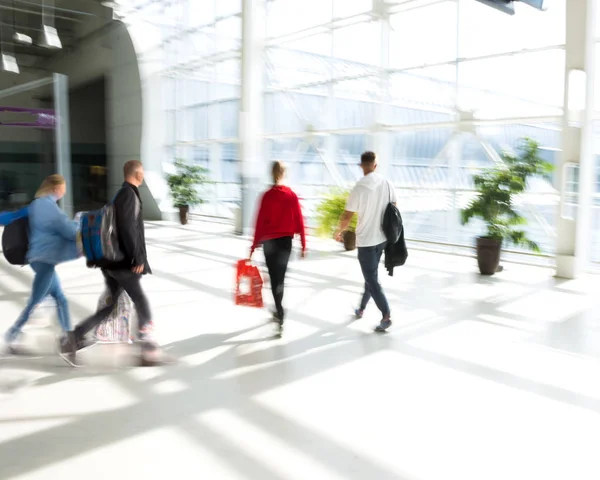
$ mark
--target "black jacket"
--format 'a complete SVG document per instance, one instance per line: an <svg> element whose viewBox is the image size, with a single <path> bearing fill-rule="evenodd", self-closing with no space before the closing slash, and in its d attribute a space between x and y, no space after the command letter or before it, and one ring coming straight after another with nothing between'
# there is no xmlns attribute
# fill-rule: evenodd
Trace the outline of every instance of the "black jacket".
<svg viewBox="0 0 600 480"><path fill-rule="evenodd" d="M143 206L140 194L138 188L129 183L125 182L117 193L113 201L115 208L116 224L120 247L125 257L123 261L112 265L106 268L113 270L131 270L134 266L145 265L144 274L152 274L147 258L145 235L145 231L143 219Z"/></svg>
<svg viewBox="0 0 600 480"><path fill-rule="evenodd" d="M385 267L388 272L389 276L393 276L393 271L395 267L404 265L407 259L408 255L407 247L405 242L404 233L404 229L403 229L399 239L395 244L388 244L386 247L384 252L385 256Z"/></svg>
<svg viewBox="0 0 600 480"><path fill-rule="evenodd" d="M408 257L408 253L405 241L403 222L400 212L395 208L387 208L383 225L384 233L387 238L398 238L395 243L388 242L385 248L385 267L388 272L389 276L393 276L393 271L395 267L404 265ZM398 236L399 229L399 237Z"/></svg>

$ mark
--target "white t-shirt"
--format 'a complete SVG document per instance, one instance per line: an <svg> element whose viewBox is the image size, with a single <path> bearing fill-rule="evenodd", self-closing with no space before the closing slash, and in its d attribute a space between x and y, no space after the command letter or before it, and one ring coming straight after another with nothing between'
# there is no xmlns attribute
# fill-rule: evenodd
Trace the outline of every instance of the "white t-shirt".
<svg viewBox="0 0 600 480"><path fill-rule="evenodd" d="M375 172L365 176L356 184L347 201L346 208L347 211L356 212L358 215L358 222L356 232L358 247L366 247L379 245L385 242L386 238L382 228L383 217L386 209L389 203L397 203L397 197L395 189L392 183L383 176Z"/></svg>

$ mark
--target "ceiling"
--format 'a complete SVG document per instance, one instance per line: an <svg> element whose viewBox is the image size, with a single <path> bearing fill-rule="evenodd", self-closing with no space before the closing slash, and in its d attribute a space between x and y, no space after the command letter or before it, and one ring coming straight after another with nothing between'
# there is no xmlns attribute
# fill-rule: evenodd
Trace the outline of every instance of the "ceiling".
<svg viewBox="0 0 600 480"><path fill-rule="evenodd" d="M14 52L20 67L35 68L52 57L70 51L85 37L91 35L95 31L105 26L113 17L112 9L102 5L102 0L0 0L0 20L2 44L5 53ZM43 23L55 27L62 44L62 50L52 49L40 46ZM22 44L13 38L15 32L30 36L33 41L31 45Z"/></svg>

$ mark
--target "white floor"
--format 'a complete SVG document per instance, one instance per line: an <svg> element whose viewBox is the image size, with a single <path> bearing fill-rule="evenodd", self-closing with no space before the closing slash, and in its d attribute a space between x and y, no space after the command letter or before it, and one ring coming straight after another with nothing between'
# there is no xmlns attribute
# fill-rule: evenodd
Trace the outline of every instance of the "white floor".
<svg viewBox="0 0 600 480"><path fill-rule="evenodd" d="M156 275L144 280L155 314L159 340L181 362L168 368L129 368L123 348L99 346L84 355L85 367L70 370L52 351L52 307L40 308L28 330L28 344L40 354L35 358L0 357L0 479L228 479L270 479L571 480L600 479L600 340L599 277L587 277L573 282L554 280L551 270L507 264L505 272L492 278L478 277L472 259L411 251L408 265L389 277L380 271L393 309L394 327L386 336L371 333L379 318L374 306L362 321L350 322L362 286L358 263L352 254L342 254L334 243L318 242L308 259L291 263L285 299L290 316L282 339L273 338L267 312L233 306L233 263L247 254L248 242L227 234L228 227L200 223L186 228L153 224L148 226L150 260ZM69 298L74 323L93 311L102 289L101 275L78 262L60 267L60 276ZM4 331L17 316L27 297L31 276L28 269L12 268L0 261L0 328Z"/></svg>

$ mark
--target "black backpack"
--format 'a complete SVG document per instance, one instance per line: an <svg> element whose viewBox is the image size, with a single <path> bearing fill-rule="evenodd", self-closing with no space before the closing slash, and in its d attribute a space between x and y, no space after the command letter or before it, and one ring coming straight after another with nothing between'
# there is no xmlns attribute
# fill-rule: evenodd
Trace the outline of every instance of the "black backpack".
<svg viewBox="0 0 600 480"><path fill-rule="evenodd" d="M382 229L386 237L386 239L389 245L394 245L399 239L403 231L403 223L401 215L398 209L391 201L391 190L390 193L390 201L387 206L383 216ZM388 182L388 189L390 188Z"/></svg>
<svg viewBox="0 0 600 480"><path fill-rule="evenodd" d="M12 222L5 227L2 236L2 247L3 253L6 259L10 264L23 266L28 264L27 259L26 259L29 246L29 228L28 217L23 217Z"/></svg>

